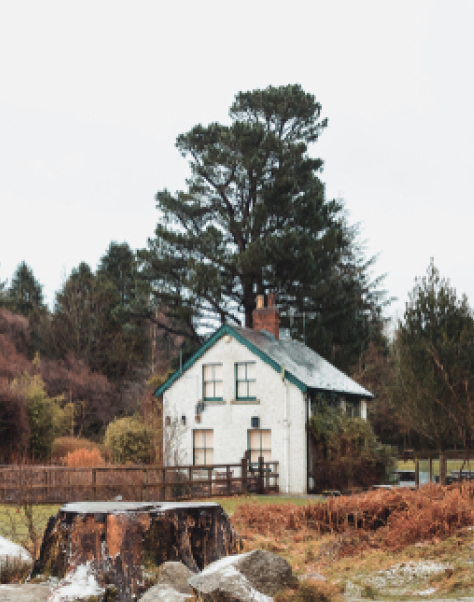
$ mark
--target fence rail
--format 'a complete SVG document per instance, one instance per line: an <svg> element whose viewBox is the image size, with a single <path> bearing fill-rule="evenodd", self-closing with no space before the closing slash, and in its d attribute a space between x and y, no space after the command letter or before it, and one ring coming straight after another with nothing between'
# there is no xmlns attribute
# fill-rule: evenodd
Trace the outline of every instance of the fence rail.
<svg viewBox="0 0 474 602"><path fill-rule="evenodd" d="M202 466L103 466L88 468L74 468L50 466L16 466L0 467L0 504L16 504L27 501L37 504L66 503L74 501L109 501L113 500L134 501L172 501L251 493L270 493L279 491L278 462L264 462L264 458L259 458L258 468L253 469L245 456L238 464L218 464Z"/></svg>
<svg viewBox="0 0 474 602"><path fill-rule="evenodd" d="M467 454L466 450L447 450L443 451L423 450L405 450L398 455L399 469L400 471L400 462L414 461L415 466L414 475L415 487L419 488L419 464L421 460L428 460L429 464L429 483L433 482L433 460L439 459L439 475L438 479L440 484L445 485L459 479L459 471L452 471L451 475L447 475L447 460L464 460ZM460 478L471 478L471 474L464 470ZM474 455L472 451L469 454L469 458L474 460Z"/></svg>

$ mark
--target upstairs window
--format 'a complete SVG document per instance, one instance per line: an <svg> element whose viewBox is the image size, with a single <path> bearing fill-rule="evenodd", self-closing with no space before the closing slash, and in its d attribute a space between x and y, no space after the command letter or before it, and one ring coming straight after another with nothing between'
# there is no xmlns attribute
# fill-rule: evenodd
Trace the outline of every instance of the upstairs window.
<svg viewBox="0 0 474 602"><path fill-rule="evenodd" d="M256 400L256 362L246 362L244 363L238 363L235 365L236 373L236 400Z"/></svg>
<svg viewBox="0 0 474 602"><path fill-rule="evenodd" d="M203 366L203 399L206 401L219 401L223 400L223 364L209 364Z"/></svg>

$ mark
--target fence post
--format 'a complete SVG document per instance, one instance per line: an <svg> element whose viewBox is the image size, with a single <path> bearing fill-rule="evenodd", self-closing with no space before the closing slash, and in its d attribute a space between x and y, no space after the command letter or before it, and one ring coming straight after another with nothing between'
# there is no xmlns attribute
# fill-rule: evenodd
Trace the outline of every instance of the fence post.
<svg viewBox="0 0 474 602"><path fill-rule="evenodd" d="M446 484L446 455L444 451L440 451L439 456L439 479L440 485L445 486Z"/></svg>
<svg viewBox="0 0 474 602"><path fill-rule="evenodd" d="M208 497L211 497L212 495L212 468L208 468L208 474L209 488Z"/></svg>
<svg viewBox="0 0 474 602"><path fill-rule="evenodd" d="M415 461L415 488L418 489L419 487L419 459L416 455L414 459Z"/></svg>
<svg viewBox="0 0 474 602"><path fill-rule="evenodd" d="M248 488L247 483L247 457L245 454L241 461L241 493L243 494L247 493Z"/></svg>
<svg viewBox="0 0 474 602"><path fill-rule="evenodd" d="M231 496L231 474L230 467L228 464L226 467L227 491L227 495Z"/></svg>
<svg viewBox="0 0 474 602"><path fill-rule="evenodd" d="M141 500L142 502L145 501L144 498L144 494L146 494L147 480L148 482L147 475L147 469L146 467L142 469L142 481L141 496Z"/></svg>
<svg viewBox="0 0 474 602"><path fill-rule="evenodd" d="M49 472L46 468L44 471L45 491L44 501L46 502L49 501L49 480L48 478Z"/></svg>
<svg viewBox="0 0 474 602"><path fill-rule="evenodd" d="M260 494L264 494L265 493L264 488L264 457L260 456L258 459L259 465L259 490Z"/></svg>
<svg viewBox="0 0 474 602"><path fill-rule="evenodd" d="M162 496L161 494L162 500L160 501L166 501L166 469L162 469L162 484L163 482L162 489Z"/></svg>
<svg viewBox="0 0 474 602"><path fill-rule="evenodd" d="M190 483L189 486L189 490L190 496L192 499L194 495L193 478L194 473L193 468L191 465L188 469L188 474Z"/></svg>
<svg viewBox="0 0 474 602"><path fill-rule="evenodd" d="M94 467L92 470L92 481L93 497L93 501L96 501L96 495L97 491L96 484L96 470Z"/></svg>
<svg viewBox="0 0 474 602"><path fill-rule="evenodd" d="M429 457L429 476L430 484L432 483L433 479L433 466L432 461L433 459L431 455Z"/></svg>

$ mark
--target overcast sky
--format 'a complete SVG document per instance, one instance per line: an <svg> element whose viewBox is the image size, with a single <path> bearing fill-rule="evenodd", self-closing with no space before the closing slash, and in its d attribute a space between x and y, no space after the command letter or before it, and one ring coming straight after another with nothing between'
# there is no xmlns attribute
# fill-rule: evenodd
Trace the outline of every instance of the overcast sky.
<svg viewBox="0 0 474 602"><path fill-rule="evenodd" d="M386 285L390 294L398 299L388 314L401 316L415 277L424 274L432 256L443 275L474 304L472 181L474 172L474 5L473 1L399 0L298 1L182 2L32 1L11 0L0 3L0 280L9 279L22 259L32 268L50 304L69 271L83 260L95 268L111 241L128 242L132 248L143 248L153 233L157 218L154 196L159 189L183 189L189 168L174 146L176 137L198 123L229 122L228 111L236 92L297 82L317 97L330 124L310 153L326 162L322 176L329 197L343 197L352 223L359 222L368 255L380 253L373 276L387 272Z"/></svg>

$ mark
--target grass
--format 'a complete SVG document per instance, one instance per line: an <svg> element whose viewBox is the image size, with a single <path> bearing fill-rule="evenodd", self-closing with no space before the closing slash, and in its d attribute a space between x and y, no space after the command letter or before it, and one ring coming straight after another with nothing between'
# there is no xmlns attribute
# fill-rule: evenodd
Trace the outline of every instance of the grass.
<svg viewBox="0 0 474 602"><path fill-rule="evenodd" d="M23 509L10 505L0 505L0 535L31 550L32 541L29 534L27 518ZM286 504L290 503L300 505L308 504L308 500L303 498L280 498L273 496L242 496L238 497L217 498L197 500L202 502L215 501L220 504L228 515L232 516L238 506L244 503L253 502L258 504L275 503L275 501L282 504ZM35 505L33 508L33 519L35 528L39 533L43 534L47 523L50 516L56 514L62 505Z"/></svg>

